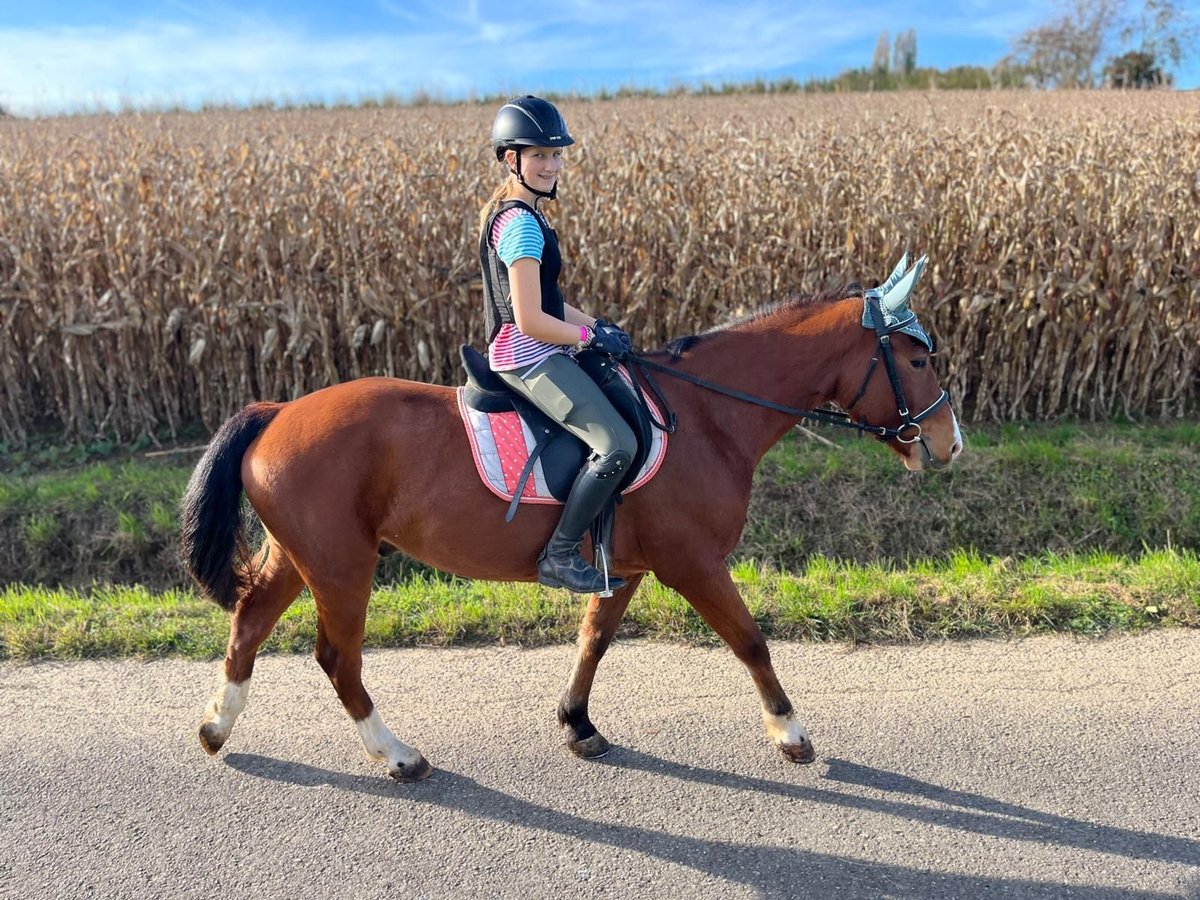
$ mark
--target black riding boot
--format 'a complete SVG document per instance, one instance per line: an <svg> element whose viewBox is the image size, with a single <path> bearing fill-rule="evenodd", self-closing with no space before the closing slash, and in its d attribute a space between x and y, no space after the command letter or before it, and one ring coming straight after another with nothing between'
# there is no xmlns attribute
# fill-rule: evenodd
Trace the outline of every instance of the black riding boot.
<svg viewBox="0 0 1200 900"><path fill-rule="evenodd" d="M598 593L605 589L604 574L582 559L580 551L583 536L619 484L630 461L630 456L623 451L615 451L606 456L589 462L578 475L566 500L560 521L538 560L538 582L544 585L565 588L575 593ZM613 591L625 585L624 579L610 575L607 586Z"/></svg>

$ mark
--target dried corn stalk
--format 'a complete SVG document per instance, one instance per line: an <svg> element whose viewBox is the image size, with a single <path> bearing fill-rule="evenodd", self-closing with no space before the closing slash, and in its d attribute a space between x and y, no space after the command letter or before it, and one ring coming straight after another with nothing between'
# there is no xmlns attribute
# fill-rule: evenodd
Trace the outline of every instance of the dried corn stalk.
<svg viewBox="0 0 1200 900"><path fill-rule="evenodd" d="M942 375L967 420L1194 415L1200 393L1200 122L1185 95L1071 92L658 99L564 105L579 143L572 150L553 218L566 246L565 291L572 302L618 319L642 346L652 346L805 290L880 278L904 247L928 253L934 265L924 284L923 318L945 347ZM172 435L198 420L210 429L247 401L292 398L336 381L376 374L455 384L457 345L483 339L475 238L478 208L500 176L487 144L491 109L455 108L235 113L0 122L0 440L20 445L34 428L59 428L70 439Z"/></svg>

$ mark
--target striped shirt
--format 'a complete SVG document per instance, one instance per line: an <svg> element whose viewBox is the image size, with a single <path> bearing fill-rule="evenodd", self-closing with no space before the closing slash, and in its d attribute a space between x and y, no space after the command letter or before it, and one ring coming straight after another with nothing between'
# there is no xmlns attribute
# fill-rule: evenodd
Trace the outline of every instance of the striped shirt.
<svg viewBox="0 0 1200 900"><path fill-rule="evenodd" d="M521 208L513 208L497 216L493 224L490 240L502 262L508 267L520 258L533 258L541 262L544 245L544 238L540 225L529 211ZM568 352L567 346L537 340L522 333L515 324L504 323L488 348L489 367L494 371L507 371L528 368L557 353Z"/></svg>

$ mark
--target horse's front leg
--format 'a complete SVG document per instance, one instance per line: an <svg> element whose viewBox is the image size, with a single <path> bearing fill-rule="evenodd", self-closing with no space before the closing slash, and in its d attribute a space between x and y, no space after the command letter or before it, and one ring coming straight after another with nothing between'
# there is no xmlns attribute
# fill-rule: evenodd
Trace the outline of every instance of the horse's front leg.
<svg viewBox="0 0 1200 900"><path fill-rule="evenodd" d="M797 717L774 671L764 635L748 611L729 573L724 559L706 565L693 563L690 569L655 572L662 582L681 594L728 645L749 670L762 702L766 733L787 759L801 764L815 761L815 752L806 730Z"/></svg>
<svg viewBox="0 0 1200 900"><path fill-rule="evenodd" d="M581 758L595 758L605 755L610 749L609 743L595 728L588 715L588 702L596 670L601 659L611 643L617 628L643 576L638 574L630 577L624 587L616 591L611 598L591 597L580 625L578 640L578 655L567 686L560 700L557 712L558 721L566 732L566 747Z"/></svg>

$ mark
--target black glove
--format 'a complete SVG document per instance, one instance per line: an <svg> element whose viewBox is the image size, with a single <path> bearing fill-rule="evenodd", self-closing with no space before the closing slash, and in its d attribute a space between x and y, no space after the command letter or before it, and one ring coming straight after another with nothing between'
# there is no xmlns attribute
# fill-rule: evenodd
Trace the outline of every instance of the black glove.
<svg viewBox="0 0 1200 900"><path fill-rule="evenodd" d="M632 353L632 343L628 334L618 327L598 317L593 328L594 336L589 346L590 348L619 357Z"/></svg>

